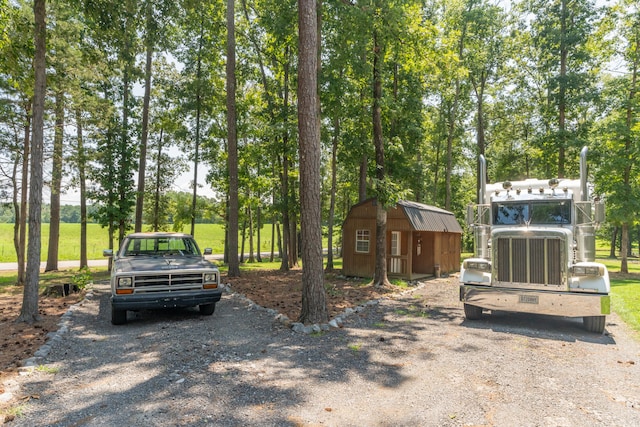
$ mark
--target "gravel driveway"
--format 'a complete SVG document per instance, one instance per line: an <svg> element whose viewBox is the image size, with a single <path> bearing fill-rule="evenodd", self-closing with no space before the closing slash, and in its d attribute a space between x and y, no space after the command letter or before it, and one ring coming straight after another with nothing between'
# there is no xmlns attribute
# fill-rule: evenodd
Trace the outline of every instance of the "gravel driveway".
<svg viewBox="0 0 640 427"><path fill-rule="evenodd" d="M24 414L8 424L12 426L266 426L640 426L640 345L616 315L608 318L605 336L585 332L579 320L498 313L476 322L465 321L457 295L457 278L431 280L402 296L384 300L346 318L344 328L313 335L298 334L278 323L269 312L257 309L241 297L225 294L213 316L200 316L196 311L140 312L124 326L111 326L107 285L96 285L93 294L72 312L66 333L53 341L51 350L42 362L48 367L19 378L16 393L25 397Z"/></svg>

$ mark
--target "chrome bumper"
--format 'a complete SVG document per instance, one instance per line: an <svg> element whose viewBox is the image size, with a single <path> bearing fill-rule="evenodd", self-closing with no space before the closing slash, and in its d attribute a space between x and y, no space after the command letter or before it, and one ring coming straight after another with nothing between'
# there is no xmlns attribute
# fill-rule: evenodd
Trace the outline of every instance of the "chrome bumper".
<svg viewBox="0 0 640 427"><path fill-rule="evenodd" d="M610 314L610 296L605 294L546 291L534 291L519 289L501 288L460 284L460 300L464 303L490 310L507 311L560 316L571 317L598 316Z"/></svg>

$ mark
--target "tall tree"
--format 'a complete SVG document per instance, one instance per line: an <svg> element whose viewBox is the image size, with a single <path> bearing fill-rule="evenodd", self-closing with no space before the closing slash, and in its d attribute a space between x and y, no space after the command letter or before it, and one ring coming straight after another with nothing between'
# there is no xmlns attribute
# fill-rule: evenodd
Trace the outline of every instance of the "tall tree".
<svg viewBox="0 0 640 427"><path fill-rule="evenodd" d="M88 267L87 250L87 206L86 171L87 159L86 150L84 144L83 125L83 121L81 112L78 107L75 112L76 120L76 149L78 168L78 183L80 195L80 221L81 225L80 234L80 269Z"/></svg>
<svg viewBox="0 0 640 427"><path fill-rule="evenodd" d="M138 168L138 178L134 227L135 231L141 231L143 219L147 154L147 150L149 135L149 123L153 59L158 46L168 46L172 37L168 22L176 13L176 7L173 1L149 1L143 3L144 15L144 37L145 55L144 88L141 129Z"/></svg>
<svg viewBox="0 0 640 427"><path fill-rule="evenodd" d="M102 112L100 135L97 139L99 154L96 158L101 170L94 170L97 180L102 187L102 191L92 191L92 197L100 206L99 212L101 225L109 228L111 248L113 235L117 229L118 243L123 240L131 225L131 213L135 203L135 185L133 177L136 166L137 144L133 144L132 138L135 130L135 100L132 94L132 89L139 74L135 61L138 50L139 17L137 13L137 3L133 0L126 0L121 8L113 8L110 2L102 0L85 0L84 12L90 25L92 40L104 54L104 62L108 63L112 74L107 76L96 90L102 92L105 108Z"/></svg>
<svg viewBox="0 0 640 427"><path fill-rule="evenodd" d="M298 0L299 55L298 60L298 121L301 189L300 193L301 211L302 257L303 264L302 281L302 305L300 321L304 323L322 323L328 320L324 282L322 250L320 189L320 137L317 86L318 37L316 0Z"/></svg>
<svg viewBox="0 0 640 427"><path fill-rule="evenodd" d="M387 210L388 196L385 186L385 169L384 142L382 132L382 119L381 115L382 93L382 75L383 51L384 47L380 42L379 28L375 28L380 23L374 22L373 38L373 106L372 111L373 137L375 150L376 180L376 191L377 195L376 212L376 236L375 265L373 281L374 286L385 286L389 284L387 274L386 251Z"/></svg>
<svg viewBox="0 0 640 427"><path fill-rule="evenodd" d="M227 126L228 150L227 165L229 177L228 204L228 273L228 277L238 277L240 273L238 253L238 218L239 214L238 187L238 159L236 105L236 82L235 29L235 0L227 0L226 22L227 26L227 53L226 76L227 98Z"/></svg>
<svg viewBox="0 0 640 427"><path fill-rule="evenodd" d="M539 134L538 144L548 164L546 175L564 177L567 173L577 169L579 151L586 141L590 122L584 120L586 111L592 104L597 91L594 85L595 74L599 68L598 58L592 50L595 27L598 12L592 0L525 0L520 11L531 19L525 21L531 35L533 57L527 58L529 76L523 76L527 81L531 79L530 75L538 75L544 92L540 93L541 97L537 100L543 128L538 130ZM555 164L550 164L548 159L555 160Z"/></svg>
<svg viewBox="0 0 640 427"><path fill-rule="evenodd" d="M637 213L640 209L640 183L638 165L640 165L640 151L637 143L640 138L640 92L639 88L640 58L640 11L637 4L623 0L614 9L614 15L618 24L615 28L624 42L619 50L612 52L624 59L629 74L607 79L604 94L606 107L593 144L598 146L600 153L600 167L596 169L597 187L607 195L608 220L616 225L615 230L620 229L620 246L621 272L628 273L628 248L630 244L630 231L638 222Z"/></svg>
<svg viewBox="0 0 640 427"><path fill-rule="evenodd" d="M154 1L147 1L144 6L145 12L145 48L146 54L144 78L144 89L142 119L142 123L139 158L138 165L138 181L136 198L134 226L134 230L139 233L142 229L142 223L145 186L146 162L148 138L149 110L151 91L152 69L153 56L155 47L157 25L154 19Z"/></svg>
<svg viewBox="0 0 640 427"><path fill-rule="evenodd" d="M63 158L63 145L65 117L65 96L61 89L56 91L54 112L55 116L54 143L53 150L52 175L50 201L50 211L48 253L45 268L45 272L58 270L58 257L60 230L60 198L62 178Z"/></svg>
<svg viewBox="0 0 640 427"><path fill-rule="evenodd" d="M6 34L6 38L3 42L0 63L0 75L2 79L2 91L15 107L11 109L22 118L16 118L16 123L20 123L22 138L19 151L16 155L20 157L19 166L19 179L15 180L14 192L15 196L14 243L18 264L18 282L21 286L25 284L28 201L29 164L30 160L34 79L33 59L35 55L33 39L33 6L23 1L3 10L9 23L2 37Z"/></svg>
<svg viewBox="0 0 640 427"><path fill-rule="evenodd" d="M34 34L35 55L34 60L35 81L33 111L33 134L31 154L31 167L29 197L29 240L28 244L26 278L23 296L23 302L20 314L17 321L31 323L39 320L38 300L41 244L41 212L43 177L44 116L46 87L46 9L45 0L34 0L33 8L35 21Z"/></svg>

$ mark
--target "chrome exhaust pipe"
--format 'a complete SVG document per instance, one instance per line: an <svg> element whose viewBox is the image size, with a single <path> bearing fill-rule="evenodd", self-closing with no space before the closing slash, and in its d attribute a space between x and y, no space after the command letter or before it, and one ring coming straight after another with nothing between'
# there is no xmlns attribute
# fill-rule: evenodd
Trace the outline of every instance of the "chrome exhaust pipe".
<svg viewBox="0 0 640 427"><path fill-rule="evenodd" d="M486 161L484 155L480 154L479 157L479 162L478 179L479 184L478 204L486 204Z"/></svg>
<svg viewBox="0 0 640 427"><path fill-rule="evenodd" d="M587 154L588 150L587 146L584 146L581 151L580 156L580 187L581 191L580 200L583 201L588 201L588 187L587 183L588 179L587 172Z"/></svg>

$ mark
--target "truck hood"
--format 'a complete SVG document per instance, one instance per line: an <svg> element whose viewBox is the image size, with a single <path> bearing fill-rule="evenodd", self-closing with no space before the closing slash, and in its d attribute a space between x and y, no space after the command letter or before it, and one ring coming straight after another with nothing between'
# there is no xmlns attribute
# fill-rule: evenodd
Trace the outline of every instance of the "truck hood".
<svg viewBox="0 0 640 427"><path fill-rule="evenodd" d="M174 270L203 270L205 269L218 270L213 264L206 260L199 257L130 257L115 260L114 270L119 273L127 272L131 273L147 271L160 272L168 272Z"/></svg>

